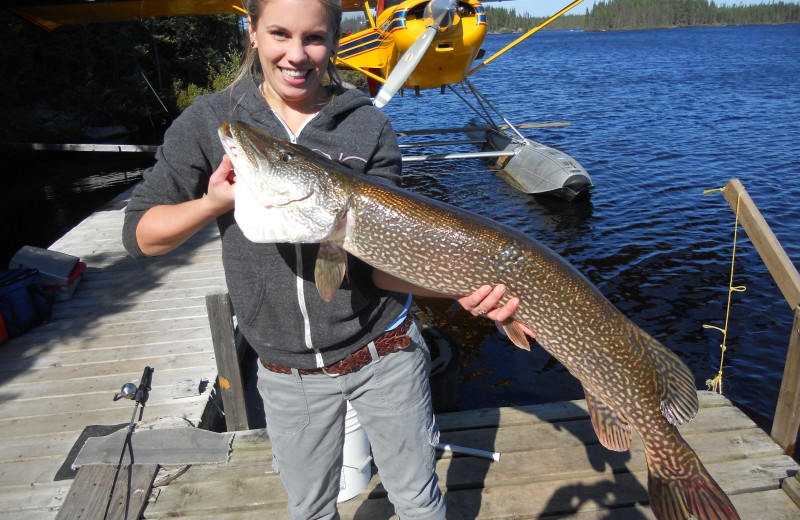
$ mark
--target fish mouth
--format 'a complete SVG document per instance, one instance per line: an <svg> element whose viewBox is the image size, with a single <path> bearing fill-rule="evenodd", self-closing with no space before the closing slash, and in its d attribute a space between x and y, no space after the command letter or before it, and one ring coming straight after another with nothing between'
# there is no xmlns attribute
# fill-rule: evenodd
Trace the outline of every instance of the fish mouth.
<svg viewBox="0 0 800 520"><path fill-rule="evenodd" d="M234 170L239 170L236 175L261 203L267 209L285 209L313 198L315 193L313 189L305 193L297 193L298 190L286 189L288 190L274 189L281 184L275 181L265 183L256 179L250 172L252 168L259 169L252 159L252 153L248 153L248 148L258 149L246 134L242 136L243 141L242 152L240 155L236 137L233 134L232 124L228 122L223 122L218 130L223 146L234 164ZM264 158L264 165L272 171L272 162Z"/></svg>
<svg viewBox="0 0 800 520"><path fill-rule="evenodd" d="M222 141L227 153L231 154L233 158L238 156L237 152L238 148L235 140L232 133L230 124L226 122L223 122L218 131Z"/></svg>

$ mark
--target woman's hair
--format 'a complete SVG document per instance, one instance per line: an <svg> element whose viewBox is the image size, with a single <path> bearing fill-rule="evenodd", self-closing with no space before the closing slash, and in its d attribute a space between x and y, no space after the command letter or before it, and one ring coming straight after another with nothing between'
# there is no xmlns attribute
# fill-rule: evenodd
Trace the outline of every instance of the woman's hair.
<svg viewBox="0 0 800 520"><path fill-rule="evenodd" d="M332 57L328 62L326 71L330 84L338 89L342 87L342 82L335 64L335 58L338 42L341 37L342 5L341 0L318 0L321 5L328 20L331 36L333 40L333 50ZM249 76L259 81L261 74L261 68L257 50L248 44L245 50L244 58L234 83L245 77ZM264 4L271 0L242 0L242 4L254 26L258 23Z"/></svg>

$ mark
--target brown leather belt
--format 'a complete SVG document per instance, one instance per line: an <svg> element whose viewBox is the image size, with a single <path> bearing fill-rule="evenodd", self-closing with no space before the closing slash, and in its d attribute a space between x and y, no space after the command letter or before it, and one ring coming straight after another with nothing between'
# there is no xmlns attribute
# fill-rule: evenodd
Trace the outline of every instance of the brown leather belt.
<svg viewBox="0 0 800 520"><path fill-rule="evenodd" d="M341 375L356 371L373 361L368 345L365 345L358 350L339 361L323 368L307 369L297 369L301 375L316 375L320 374ZM395 351L407 348L412 339L407 335L411 322L407 316L400 325L384 334L374 341L377 352L380 357ZM259 358L260 363L268 370L277 373L290 374L292 369L284 366L273 364Z"/></svg>

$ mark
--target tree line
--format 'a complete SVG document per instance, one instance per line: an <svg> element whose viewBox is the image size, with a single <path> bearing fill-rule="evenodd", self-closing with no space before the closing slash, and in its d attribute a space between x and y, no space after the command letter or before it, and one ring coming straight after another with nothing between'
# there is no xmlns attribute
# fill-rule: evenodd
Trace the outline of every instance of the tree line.
<svg viewBox="0 0 800 520"><path fill-rule="evenodd" d="M543 30L579 29L587 31L722 25L750 25L800 23L800 3L780 1L755 5L719 6L713 1L701 0L611 0L596 3L582 15L563 15L546 26ZM534 17L526 13L518 13L513 9L484 6L487 14L487 25L489 33L524 32L543 23L547 17Z"/></svg>
<svg viewBox="0 0 800 520"><path fill-rule="evenodd" d="M542 24L548 17L535 17L530 15L526 12L518 13L515 8L493 7L484 3L484 8L486 12L487 26L488 33L528 32L527 31ZM546 26L543 30L583 29L585 15L563 15Z"/></svg>
<svg viewBox="0 0 800 520"><path fill-rule="evenodd" d="M759 25L793 23L800 23L800 4L782 1L748 6L718 6L714 1L700 0L612 0L608 2L599 2L586 14L583 25L583 30L603 30L722 25Z"/></svg>

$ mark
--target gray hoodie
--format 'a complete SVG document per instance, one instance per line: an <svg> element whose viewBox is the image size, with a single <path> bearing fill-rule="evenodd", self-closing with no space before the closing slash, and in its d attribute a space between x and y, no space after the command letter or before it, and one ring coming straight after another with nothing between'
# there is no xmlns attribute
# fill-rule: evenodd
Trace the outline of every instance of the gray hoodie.
<svg viewBox="0 0 800 520"><path fill-rule="evenodd" d="M336 362L379 336L404 310L408 295L379 290L371 281L372 268L351 256L348 260L348 275L332 302L326 302L319 297L314 280L314 267L318 244L257 244L246 240L230 212L217 218L222 240L222 255L228 288L242 333L261 358L269 362L297 368L315 368ZM293 137L265 102L256 85L248 78L219 93L200 97L177 118L165 135L164 144L157 150L155 166L145 172L143 181L137 186L126 209L123 237L124 246L135 257L145 257L135 240L135 229L143 213L154 205L178 203L202 197L207 188L209 177L218 166L224 153L217 131L222 122L235 120L247 122L275 136L296 142L360 172L378 176L399 185L401 160L395 135L386 115L374 108L360 90L350 90L340 93Z"/></svg>

